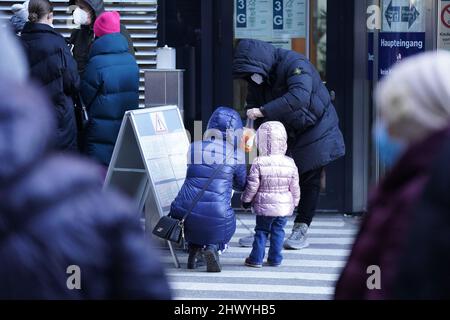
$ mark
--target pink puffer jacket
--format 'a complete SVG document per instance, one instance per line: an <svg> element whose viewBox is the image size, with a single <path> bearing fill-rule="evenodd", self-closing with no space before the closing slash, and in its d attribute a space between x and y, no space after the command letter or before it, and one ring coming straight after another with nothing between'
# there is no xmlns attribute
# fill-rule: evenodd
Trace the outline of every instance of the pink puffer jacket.
<svg viewBox="0 0 450 320"><path fill-rule="evenodd" d="M300 191L298 170L292 158L286 156L287 146L287 134L283 125L279 122L265 122L259 129L257 133L257 145L261 156L255 159L247 179L247 186L245 191L242 196L243 203L252 203L253 211L258 215L273 217L281 217L293 215L294 207L298 205L300 198Z"/></svg>

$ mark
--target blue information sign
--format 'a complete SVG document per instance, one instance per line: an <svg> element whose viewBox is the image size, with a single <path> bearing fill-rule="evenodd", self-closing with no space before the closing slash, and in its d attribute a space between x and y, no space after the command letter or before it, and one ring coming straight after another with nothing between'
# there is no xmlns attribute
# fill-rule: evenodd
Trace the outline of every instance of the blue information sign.
<svg viewBox="0 0 450 320"><path fill-rule="evenodd" d="M378 71L378 75L379 79L389 74L392 67L395 63L405 58L425 51L425 33L421 32L415 32L413 33L409 32L391 33L393 32L385 33L379 33L379 58L378 62L379 66Z"/></svg>

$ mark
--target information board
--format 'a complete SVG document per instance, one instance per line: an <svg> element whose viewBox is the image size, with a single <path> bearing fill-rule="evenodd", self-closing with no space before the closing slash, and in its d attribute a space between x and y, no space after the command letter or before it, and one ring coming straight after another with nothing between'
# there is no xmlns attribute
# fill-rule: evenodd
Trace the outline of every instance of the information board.
<svg viewBox="0 0 450 320"><path fill-rule="evenodd" d="M112 187L116 188L127 194L135 200L141 211L145 208L145 221L146 231L149 235L159 218L169 213L171 204L177 195L186 178L187 160L187 154L189 146L189 142L178 107L174 106L158 107L128 111L123 120L105 182L105 188ZM176 267L179 267L178 260L169 241L169 247L173 255Z"/></svg>

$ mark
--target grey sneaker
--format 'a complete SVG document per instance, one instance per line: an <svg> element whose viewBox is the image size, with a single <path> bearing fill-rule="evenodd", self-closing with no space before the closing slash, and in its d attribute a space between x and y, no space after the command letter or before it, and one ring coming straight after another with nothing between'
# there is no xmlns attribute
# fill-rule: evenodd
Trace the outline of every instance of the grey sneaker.
<svg viewBox="0 0 450 320"><path fill-rule="evenodd" d="M250 235L239 239L239 241L238 241L240 246L243 247L249 248L253 246L254 238L254 234ZM266 243L266 247L270 247L270 235Z"/></svg>
<svg viewBox="0 0 450 320"><path fill-rule="evenodd" d="M309 244L307 241L307 237L308 225L303 223L295 223L291 234L288 239L285 240L284 244L284 248L290 250L298 250L303 249L309 246Z"/></svg>

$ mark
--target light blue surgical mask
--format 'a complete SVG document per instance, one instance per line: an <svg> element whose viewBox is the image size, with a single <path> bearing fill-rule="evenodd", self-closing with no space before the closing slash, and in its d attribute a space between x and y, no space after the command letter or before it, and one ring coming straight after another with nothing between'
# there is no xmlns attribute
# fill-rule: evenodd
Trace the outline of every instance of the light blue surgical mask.
<svg viewBox="0 0 450 320"><path fill-rule="evenodd" d="M386 124L380 121L375 125L373 137L376 145L377 145L380 153L380 157L383 162L389 167L394 166L406 149L406 144L399 140L391 137L388 131Z"/></svg>

